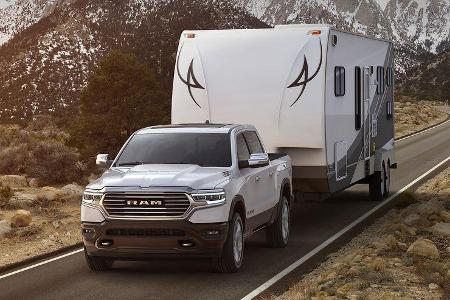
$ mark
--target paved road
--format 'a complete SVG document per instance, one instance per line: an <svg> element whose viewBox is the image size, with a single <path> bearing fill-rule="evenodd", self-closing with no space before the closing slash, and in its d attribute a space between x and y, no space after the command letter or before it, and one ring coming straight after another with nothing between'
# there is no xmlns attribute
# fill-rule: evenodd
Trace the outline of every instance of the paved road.
<svg viewBox="0 0 450 300"><path fill-rule="evenodd" d="M318 203L305 203L297 207L293 214L292 239L288 247L284 249L272 249L264 247L264 235L261 233L247 241L244 266L239 274L217 274L209 272L209 263L203 260L179 261L158 260L147 262L122 262L117 264L114 271L98 274L90 273L85 265L82 253L72 255L54 262L0 280L0 299L162 299L238 299L244 296L301 257L319 245L328 238L375 206L376 203L368 201L366 187L356 186L328 200ZM392 193L400 189L450 155L450 122L440 127L410 138L397 142L397 154L399 169L393 170Z"/></svg>

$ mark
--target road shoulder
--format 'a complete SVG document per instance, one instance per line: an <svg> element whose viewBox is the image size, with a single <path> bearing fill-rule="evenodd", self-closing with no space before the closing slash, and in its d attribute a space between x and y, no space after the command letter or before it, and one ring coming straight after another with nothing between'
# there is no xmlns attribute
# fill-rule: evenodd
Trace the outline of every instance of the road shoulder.
<svg viewBox="0 0 450 300"><path fill-rule="evenodd" d="M415 193L407 192L399 197L396 201L396 207L377 220L338 252L332 254L321 264L278 298L285 299L304 299L332 297L337 297L347 299L409 299L413 298L428 299L450 299L450 167L419 187Z"/></svg>

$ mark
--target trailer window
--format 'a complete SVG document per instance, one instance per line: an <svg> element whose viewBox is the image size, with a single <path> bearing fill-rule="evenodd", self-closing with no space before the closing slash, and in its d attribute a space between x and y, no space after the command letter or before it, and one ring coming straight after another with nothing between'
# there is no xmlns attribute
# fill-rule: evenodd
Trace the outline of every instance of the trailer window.
<svg viewBox="0 0 450 300"><path fill-rule="evenodd" d="M344 96L345 94L345 68L341 66L336 66L335 69L335 96L337 97Z"/></svg>
<svg viewBox="0 0 450 300"><path fill-rule="evenodd" d="M379 95L384 93L385 83L384 79L385 79L384 71L384 67L378 66L377 69L377 94L379 94Z"/></svg>
<svg viewBox="0 0 450 300"><path fill-rule="evenodd" d="M388 120L391 119L392 119L393 115L392 101L387 101L386 104L386 116Z"/></svg>
<svg viewBox="0 0 450 300"><path fill-rule="evenodd" d="M264 153L264 151L261 143L255 131L247 131L249 132L245 132L244 135L245 139L250 150L250 154L260 153Z"/></svg>
<svg viewBox="0 0 450 300"><path fill-rule="evenodd" d="M360 131L361 127L361 68L359 67L355 67L355 129Z"/></svg>
<svg viewBox="0 0 450 300"><path fill-rule="evenodd" d="M386 74L386 80L387 86L391 86L393 83L393 74L392 69L391 67L387 67Z"/></svg>

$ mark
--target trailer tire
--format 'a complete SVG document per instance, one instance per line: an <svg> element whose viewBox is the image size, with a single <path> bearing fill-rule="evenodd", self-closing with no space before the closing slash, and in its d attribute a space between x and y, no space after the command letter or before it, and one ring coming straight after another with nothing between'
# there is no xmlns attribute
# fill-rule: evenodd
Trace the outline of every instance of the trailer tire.
<svg viewBox="0 0 450 300"><path fill-rule="evenodd" d="M387 166L383 165L383 166L385 173L385 177L384 184L385 182L384 197L386 198L389 196L390 192L391 173L390 168L390 164L389 162Z"/></svg>
<svg viewBox="0 0 450 300"><path fill-rule="evenodd" d="M233 273L237 272L241 268L243 260L244 252L244 227L242 219L238 212L234 212L229 228L225 244L223 248L222 252L220 256L214 259L214 271L221 273Z"/></svg>
<svg viewBox="0 0 450 300"><path fill-rule="evenodd" d="M369 189L370 197L372 201L380 201L384 198L385 194L385 181L386 173L384 165L385 165L383 161L381 171L377 171L369 177Z"/></svg>
<svg viewBox="0 0 450 300"><path fill-rule="evenodd" d="M84 251L86 262L90 270L96 272L106 271L111 269L112 268L113 260L108 258L101 257L91 256L87 253L86 248L84 248Z"/></svg>
<svg viewBox="0 0 450 300"><path fill-rule="evenodd" d="M276 248L283 248L287 246L289 240L290 230L290 211L289 202L286 196L283 195L280 204L276 220L272 224L267 227L266 232L266 241L269 247Z"/></svg>

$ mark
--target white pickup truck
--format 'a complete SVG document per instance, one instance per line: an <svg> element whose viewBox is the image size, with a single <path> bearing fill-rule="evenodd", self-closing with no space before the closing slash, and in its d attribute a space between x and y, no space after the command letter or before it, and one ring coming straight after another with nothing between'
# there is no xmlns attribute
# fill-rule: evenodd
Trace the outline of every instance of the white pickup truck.
<svg viewBox="0 0 450 300"><path fill-rule="evenodd" d="M285 247L289 241L290 208L292 203L291 160L287 155L266 153L255 127L247 125L205 124L188 124L182 125L155 126L139 130L130 137L113 162L104 154L98 155L96 163L108 168L101 178L87 186L83 197L81 211L82 231L87 264L94 271L110 269L114 260L137 260L158 256L196 256L212 258L217 271L224 272L236 272L241 268L244 254L244 239L261 230L266 230L268 244L273 247Z"/></svg>

